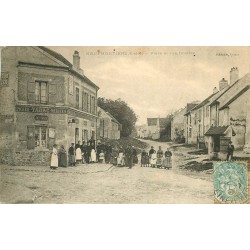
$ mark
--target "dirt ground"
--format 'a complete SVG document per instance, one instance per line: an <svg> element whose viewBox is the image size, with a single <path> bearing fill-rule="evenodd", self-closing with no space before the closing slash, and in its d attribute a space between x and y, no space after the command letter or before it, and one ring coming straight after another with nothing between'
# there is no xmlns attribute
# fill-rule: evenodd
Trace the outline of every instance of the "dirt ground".
<svg viewBox="0 0 250 250"><path fill-rule="evenodd" d="M204 172L189 171L178 167L182 163L200 156L191 156L187 154L190 149L182 148L173 151L173 169L169 170L161 169L140 167L140 163L132 168L111 166L110 164L91 164L87 165L83 164L76 167L62 168L55 170L50 170L49 167L35 166L30 167L20 166L1 166L1 192L0 197L1 203L29 203L42 204L57 203L61 204L66 203L74 204L85 203L91 204L95 203L104 204L133 204L137 203L142 204L203 203L213 203L213 188L212 175ZM151 142L147 142L157 148L161 144L163 151L170 145L162 142Z"/></svg>

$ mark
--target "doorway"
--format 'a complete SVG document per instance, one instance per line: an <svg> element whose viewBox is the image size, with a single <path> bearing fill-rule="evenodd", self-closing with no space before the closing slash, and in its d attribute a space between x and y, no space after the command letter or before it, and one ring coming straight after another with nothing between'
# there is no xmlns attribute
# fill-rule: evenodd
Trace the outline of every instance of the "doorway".
<svg viewBox="0 0 250 250"><path fill-rule="evenodd" d="M75 128L75 144L77 144L79 140L79 128Z"/></svg>

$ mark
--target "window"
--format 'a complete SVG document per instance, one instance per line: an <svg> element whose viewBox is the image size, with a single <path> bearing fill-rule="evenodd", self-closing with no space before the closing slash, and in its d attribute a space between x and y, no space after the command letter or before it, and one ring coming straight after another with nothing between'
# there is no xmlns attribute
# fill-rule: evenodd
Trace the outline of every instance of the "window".
<svg viewBox="0 0 250 250"><path fill-rule="evenodd" d="M88 106L87 108L88 104L87 105L88 100L88 95L85 91L84 93L84 98L83 103L84 101L84 107L83 105L84 109L83 107L84 111L87 111Z"/></svg>
<svg viewBox="0 0 250 250"><path fill-rule="evenodd" d="M90 112L90 104L91 106L90 101L90 96L91 95L87 94L87 112L91 113Z"/></svg>
<svg viewBox="0 0 250 250"><path fill-rule="evenodd" d="M76 88L76 108L80 109L79 108L79 88Z"/></svg>
<svg viewBox="0 0 250 250"><path fill-rule="evenodd" d="M92 114L95 114L96 112L96 104L95 101L96 103L95 98L93 95L92 100Z"/></svg>
<svg viewBox="0 0 250 250"><path fill-rule="evenodd" d="M46 148L47 146L47 127L43 126L35 126L35 147L41 147Z"/></svg>
<svg viewBox="0 0 250 250"><path fill-rule="evenodd" d="M201 122L202 116L202 110L200 108L199 113L199 119Z"/></svg>
<svg viewBox="0 0 250 250"><path fill-rule="evenodd" d="M209 117L209 106L206 106L206 117Z"/></svg>
<svg viewBox="0 0 250 250"><path fill-rule="evenodd" d="M36 81L35 84L35 102L37 103L46 104L47 102L48 91L47 90L47 82L40 81Z"/></svg>

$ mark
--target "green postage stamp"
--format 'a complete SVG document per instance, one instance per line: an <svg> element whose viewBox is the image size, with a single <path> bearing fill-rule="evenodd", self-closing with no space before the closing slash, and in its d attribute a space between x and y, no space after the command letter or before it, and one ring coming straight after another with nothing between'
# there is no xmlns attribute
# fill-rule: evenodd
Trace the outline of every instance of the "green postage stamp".
<svg viewBox="0 0 250 250"><path fill-rule="evenodd" d="M214 163L214 193L215 197L219 202L228 204L229 203L245 203L248 198L248 175L247 164L246 162L228 161L226 162L218 162Z"/></svg>

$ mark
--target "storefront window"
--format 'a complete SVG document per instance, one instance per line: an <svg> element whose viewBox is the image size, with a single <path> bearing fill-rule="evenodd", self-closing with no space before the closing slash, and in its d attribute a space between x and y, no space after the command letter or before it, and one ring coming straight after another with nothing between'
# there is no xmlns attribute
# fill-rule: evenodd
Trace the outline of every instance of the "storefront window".
<svg viewBox="0 0 250 250"><path fill-rule="evenodd" d="M46 148L47 144L47 127L43 126L39 127L41 126L36 126L35 129L35 147L42 147Z"/></svg>

